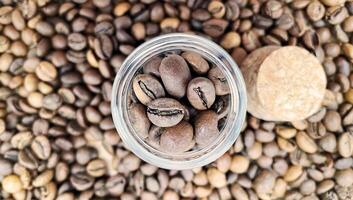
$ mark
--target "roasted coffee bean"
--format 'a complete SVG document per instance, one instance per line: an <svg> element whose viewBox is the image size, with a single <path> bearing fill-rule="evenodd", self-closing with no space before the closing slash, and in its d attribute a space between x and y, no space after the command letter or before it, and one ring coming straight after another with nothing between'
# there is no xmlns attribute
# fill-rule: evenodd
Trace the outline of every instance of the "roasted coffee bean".
<svg viewBox="0 0 353 200"><path fill-rule="evenodd" d="M185 111L184 112L184 107L176 100L169 98L160 98L150 102L147 106L147 116L150 121L154 124L160 127L169 127L173 126L177 124L183 119Z"/></svg>
<svg viewBox="0 0 353 200"><path fill-rule="evenodd" d="M212 67L209 72L208 74L208 78L213 82L215 89L216 95L226 95L230 93L230 89L226 78L219 68L217 67Z"/></svg>
<svg viewBox="0 0 353 200"><path fill-rule="evenodd" d="M220 119L226 117L229 112L230 109L231 99L230 95L223 95L225 96L221 96L217 97L212 107L212 108L217 115L218 115L218 119Z"/></svg>
<svg viewBox="0 0 353 200"><path fill-rule="evenodd" d="M136 132L142 137L145 138L148 136L148 131L151 123L149 120L149 118L147 118L148 113L148 111L146 116L146 109L142 104L134 103L130 105L129 110L129 119Z"/></svg>
<svg viewBox="0 0 353 200"><path fill-rule="evenodd" d="M72 49L78 51L82 50L86 47L87 41L86 42L86 37L79 33L73 33L69 35L67 41L68 39L68 46Z"/></svg>
<svg viewBox="0 0 353 200"><path fill-rule="evenodd" d="M199 74L203 74L207 73L209 69L209 65L207 61L200 56L199 54L192 52L185 52L180 55L188 62L188 63L195 72Z"/></svg>
<svg viewBox="0 0 353 200"><path fill-rule="evenodd" d="M228 25L228 21L221 19L211 19L206 21L202 24L203 30L206 34L207 34L212 37L218 37L224 33Z"/></svg>
<svg viewBox="0 0 353 200"><path fill-rule="evenodd" d="M187 64L186 62L181 56L177 55L169 55L164 58L163 58L159 67L159 70L162 81L164 86L166 90L169 94L178 98L185 96L187 84L191 78L191 74Z"/></svg>
<svg viewBox="0 0 353 200"><path fill-rule="evenodd" d="M95 52L100 59L106 60L111 57L114 49L114 45L113 42L109 36L105 34L100 34L94 41L94 48Z"/></svg>
<svg viewBox="0 0 353 200"><path fill-rule="evenodd" d="M218 125L218 115L214 112L209 110L207 111L203 111L199 113L195 120L195 136L196 144L201 147L205 147L206 145L210 145L212 141L213 141L217 138L219 134Z"/></svg>
<svg viewBox="0 0 353 200"><path fill-rule="evenodd" d="M215 88L213 84L209 79L202 77L198 77L193 79L189 82L187 89L187 97L191 105L195 108L199 110L205 110L210 108L214 102L215 100Z"/></svg>
<svg viewBox="0 0 353 200"><path fill-rule="evenodd" d="M192 148L195 143L195 141L193 141L193 129L192 125L187 122L183 121L180 122L180 123L174 126L163 129L160 138L160 144L159 149L164 152L169 153L181 153L187 151Z"/></svg>
<svg viewBox="0 0 353 200"><path fill-rule="evenodd" d="M144 64L143 69L143 73L147 74L151 74L157 77L160 77L159 69L160 63L161 65L162 58L158 56L153 58L152 58Z"/></svg>
<svg viewBox="0 0 353 200"><path fill-rule="evenodd" d="M165 92L163 87L159 81L158 80L158 79L151 75L147 74L139 74L134 78L132 87L133 87L134 92L139 101L145 105L146 105L155 99L160 98L165 96Z"/></svg>

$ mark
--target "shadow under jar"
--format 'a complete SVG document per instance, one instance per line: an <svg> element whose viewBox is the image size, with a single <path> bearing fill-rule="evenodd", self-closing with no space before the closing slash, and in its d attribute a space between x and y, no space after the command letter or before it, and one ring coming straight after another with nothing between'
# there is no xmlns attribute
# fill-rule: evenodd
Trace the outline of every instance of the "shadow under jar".
<svg viewBox="0 0 353 200"><path fill-rule="evenodd" d="M246 113L246 93L244 80L237 65L225 50L213 42L200 36L178 33L173 33L160 36L152 39L142 44L127 57L116 76L113 87L111 107L114 124L125 146L144 161L162 168L178 170L187 169L203 166L210 163L215 160L227 151L235 141L239 135L245 119ZM200 146L198 144L188 151L179 153L162 151L149 142L134 129L129 118L129 107L132 101L131 96L133 89L133 81L137 74L141 74L143 66L157 56L162 58L175 52L179 55L183 52L193 52L198 54L206 60L210 66L215 66L220 69L228 84L230 92L229 97L229 110L227 116L218 122L219 128L219 134L209 144Z"/></svg>

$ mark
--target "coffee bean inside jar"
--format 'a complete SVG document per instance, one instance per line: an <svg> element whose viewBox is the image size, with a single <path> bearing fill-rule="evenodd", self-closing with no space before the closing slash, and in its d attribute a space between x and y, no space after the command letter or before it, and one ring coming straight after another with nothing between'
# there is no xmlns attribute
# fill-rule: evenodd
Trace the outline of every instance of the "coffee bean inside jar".
<svg viewBox="0 0 353 200"><path fill-rule="evenodd" d="M228 114L231 99L229 86L226 78L219 67L205 58L199 53L192 51L174 51L155 56L146 61L134 77L131 83L128 110L130 123L139 137L140 137L148 144L159 151L170 154L178 154L206 147L216 140L220 133Z"/></svg>

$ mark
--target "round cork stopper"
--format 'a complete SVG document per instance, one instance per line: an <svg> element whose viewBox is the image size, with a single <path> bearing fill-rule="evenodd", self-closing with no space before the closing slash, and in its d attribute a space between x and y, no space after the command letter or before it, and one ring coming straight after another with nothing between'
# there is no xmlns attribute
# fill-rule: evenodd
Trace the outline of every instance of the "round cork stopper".
<svg viewBox="0 0 353 200"><path fill-rule="evenodd" d="M257 118L274 121L295 121L304 119L315 113L321 106L322 101L324 97L327 80L323 67L317 58L312 54L306 50L300 47L292 46L281 47L275 46L267 46L253 51L243 62L241 68L246 83L248 94L248 111Z"/></svg>

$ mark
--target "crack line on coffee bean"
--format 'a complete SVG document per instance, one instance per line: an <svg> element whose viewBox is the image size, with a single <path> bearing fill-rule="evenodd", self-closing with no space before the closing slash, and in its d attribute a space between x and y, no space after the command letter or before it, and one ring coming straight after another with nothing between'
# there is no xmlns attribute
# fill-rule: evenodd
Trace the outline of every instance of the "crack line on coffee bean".
<svg viewBox="0 0 353 200"><path fill-rule="evenodd" d="M205 108L208 108L207 104L207 100L206 100L205 96L200 87L195 88L193 89L199 97L201 99L202 103Z"/></svg>
<svg viewBox="0 0 353 200"><path fill-rule="evenodd" d="M172 110L166 110L162 111L157 109L149 108L148 106L147 111L147 112L154 115L163 116L171 116L176 115L184 113L183 112L182 110L176 110L178 109Z"/></svg>
<svg viewBox="0 0 353 200"><path fill-rule="evenodd" d="M138 81L138 83L140 87L147 95L148 96L153 99L156 99L157 98L155 94L154 94L152 90L148 89L147 85L142 81L140 81L142 80Z"/></svg>

